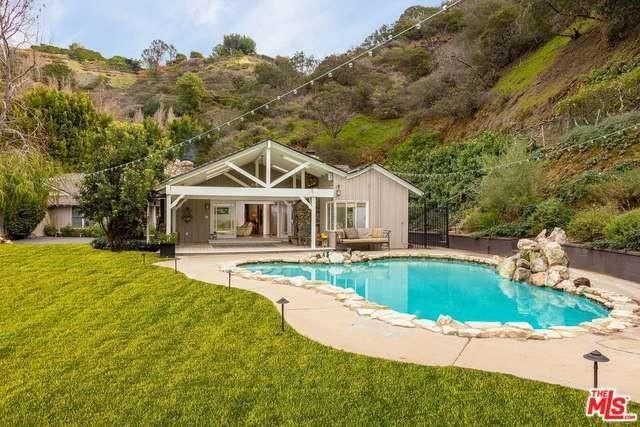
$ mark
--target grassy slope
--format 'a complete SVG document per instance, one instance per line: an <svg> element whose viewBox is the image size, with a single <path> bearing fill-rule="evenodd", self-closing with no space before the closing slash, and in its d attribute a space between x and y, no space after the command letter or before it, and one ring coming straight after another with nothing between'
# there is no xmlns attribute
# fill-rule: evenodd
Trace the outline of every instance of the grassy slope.
<svg viewBox="0 0 640 427"><path fill-rule="evenodd" d="M556 36L517 63L501 77L494 87L494 90L504 95L512 95L524 90L531 86L544 71L551 67L558 57L562 52L562 48L570 44L571 38L563 36ZM577 27L581 33L585 33L596 27L594 21L585 21L578 24ZM571 29L566 30L569 33Z"/></svg>
<svg viewBox="0 0 640 427"><path fill-rule="evenodd" d="M313 342L292 331L280 335L278 314L270 302L255 294L208 285L143 263L141 254L99 252L80 246L33 247L0 247L3 280L0 284L0 419L5 424L135 424L140 423L225 424L240 423L263 424L300 423L379 424L398 423L506 425L510 424L562 425L588 424L583 414L586 393L504 375L457 368L433 368L374 359L333 350Z"/></svg>

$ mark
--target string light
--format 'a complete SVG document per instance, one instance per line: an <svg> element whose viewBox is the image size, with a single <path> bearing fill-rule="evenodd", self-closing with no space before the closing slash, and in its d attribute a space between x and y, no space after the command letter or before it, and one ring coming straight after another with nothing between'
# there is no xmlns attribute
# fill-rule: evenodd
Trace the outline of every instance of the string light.
<svg viewBox="0 0 640 427"><path fill-rule="evenodd" d="M371 48L360 53L345 62L338 65L311 80L304 83L293 89L294 92L307 86L313 86L316 80L325 77L332 78L334 72L345 67L353 68L353 62L367 55L372 56L373 50L384 46L388 44L392 41L417 28L420 28L423 24L444 13L450 8L456 6L465 0L457 0L443 7L431 15L421 20L415 24L395 34L391 35ZM199 135L207 135L215 130L219 133L222 126L230 126L231 121L234 121L247 114L246 112L239 115L232 120L222 125L215 126ZM171 147L166 149L157 151L156 153L164 153L174 148L177 148L194 142L194 139L186 139L179 143L175 144ZM85 174L88 176L99 174L108 170L113 170L126 167L133 162L129 162L114 167L110 169L105 169ZM275 101L275 98L254 109L258 110L262 108L269 111L269 104ZM152 154L136 160L141 161L154 155ZM280 100L282 95L276 98ZM286 92L291 93L292 91Z"/></svg>

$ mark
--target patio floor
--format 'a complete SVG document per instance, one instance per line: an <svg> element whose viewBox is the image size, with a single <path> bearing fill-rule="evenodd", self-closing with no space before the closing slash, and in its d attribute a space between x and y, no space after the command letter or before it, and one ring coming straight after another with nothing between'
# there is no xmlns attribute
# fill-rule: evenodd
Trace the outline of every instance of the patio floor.
<svg viewBox="0 0 640 427"><path fill-rule="evenodd" d="M180 256L233 254L258 254L289 253L298 253L321 252L333 249L319 246L314 252L307 246L298 246L273 238L266 238L252 237L250 238L227 239L215 241L214 245L206 243L183 244L176 246L176 254Z"/></svg>
<svg viewBox="0 0 640 427"><path fill-rule="evenodd" d="M377 357L426 365L457 366L512 374L516 376L588 390L592 385L592 365L582 358L583 354L599 349L612 360L600 367L601 384L616 387L619 392L629 394L634 401L640 399L640 334L640 328L633 328L622 333L606 337L588 334L568 339L542 341L507 339L470 339L432 333L418 328L408 329L391 326L386 323L357 315L332 297L305 289L234 277L232 286L258 293L274 302L283 296L291 302L287 307L287 322L300 333L323 344L346 351ZM277 251L268 254L240 256L234 255L188 257L178 262L178 268L190 278L214 284L226 283L228 275L218 270L219 266L231 262L272 258ZM636 297L640 296L640 285L599 274L575 270L574 273L589 277L595 286L613 290ZM434 249L430 253L472 254L468 252ZM293 260L302 254L297 253L288 255ZM173 262L164 262L162 266L173 267Z"/></svg>

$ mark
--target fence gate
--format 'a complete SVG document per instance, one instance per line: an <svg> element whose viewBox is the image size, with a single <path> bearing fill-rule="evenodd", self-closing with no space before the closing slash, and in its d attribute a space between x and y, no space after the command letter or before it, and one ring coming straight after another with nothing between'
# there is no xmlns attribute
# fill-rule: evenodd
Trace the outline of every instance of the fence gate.
<svg viewBox="0 0 640 427"><path fill-rule="evenodd" d="M447 207L441 207L431 206L425 203L419 204L411 204L409 208L409 247L414 248L441 247L449 247L449 216Z"/></svg>

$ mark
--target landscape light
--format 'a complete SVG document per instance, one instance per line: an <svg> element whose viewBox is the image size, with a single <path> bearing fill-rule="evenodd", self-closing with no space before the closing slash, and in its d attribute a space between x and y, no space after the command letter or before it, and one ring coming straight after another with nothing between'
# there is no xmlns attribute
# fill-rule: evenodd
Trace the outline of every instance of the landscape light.
<svg viewBox="0 0 640 427"><path fill-rule="evenodd" d="M598 363L605 363L611 360L605 356L597 350L595 350L590 353L583 355L584 358L594 362L594 388L598 388Z"/></svg>
<svg viewBox="0 0 640 427"><path fill-rule="evenodd" d="M285 298L284 297L277 301L278 302L276 303L281 305L281 329L283 333L285 330L284 310L284 306L290 302Z"/></svg>

